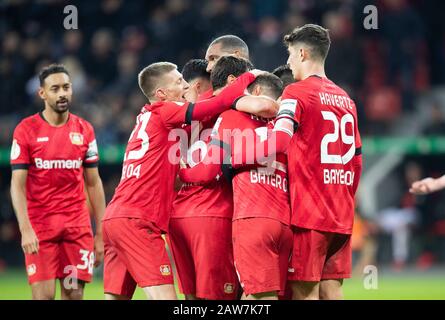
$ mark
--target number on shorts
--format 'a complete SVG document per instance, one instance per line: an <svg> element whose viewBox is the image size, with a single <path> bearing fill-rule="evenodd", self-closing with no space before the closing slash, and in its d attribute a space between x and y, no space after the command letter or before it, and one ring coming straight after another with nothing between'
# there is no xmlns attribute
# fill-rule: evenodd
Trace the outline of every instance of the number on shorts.
<svg viewBox="0 0 445 320"><path fill-rule="evenodd" d="M87 250L80 249L81 259L83 263L84 264L79 264L77 265L77 269L82 270L87 270L88 268L88 273L92 274L93 273L94 259L95 261L94 253Z"/></svg>

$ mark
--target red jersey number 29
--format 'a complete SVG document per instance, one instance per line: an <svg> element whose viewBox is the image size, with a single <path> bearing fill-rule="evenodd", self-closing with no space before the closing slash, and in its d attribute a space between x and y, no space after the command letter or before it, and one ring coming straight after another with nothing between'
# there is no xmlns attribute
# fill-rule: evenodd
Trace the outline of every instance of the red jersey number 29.
<svg viewBox="0 0 445 320"><path fill-rule="evenodd" d="M355 153L354 121L354 117L350 114L345 114L339 121L337 117L333 112L327 111L322 111L322 115L324 120L328 121L332 121L334 125L334 132L326 134L322 139L320 147L321 163L328 164L341 164L345 165L354 157ZM336 143L339 139L339 130L340 132L340 136L343 144L351 146L347 152L343 155L333 154L329 154L328 149L328 145L331 143ZM346 127L347 123L350 123L352 127L352 135L348 135L346 132Z"/></svg>
<svg viewBox="0 0 445 320"><path fill-rule="evenodd" d="M136 139L140 141L140 149L136 150L132 150L125 154L121 180L133 177L140 178L141 164L140 164L135 167L133 163L126 164L126 160L137 160L141 159L145 155L149 148L149 138L148 134L146 130L149 120L151 116L151 112L147 112L142 114L138 117L137 124L134 129L130 136L129 141L131 141L136 135Z"/></svg>

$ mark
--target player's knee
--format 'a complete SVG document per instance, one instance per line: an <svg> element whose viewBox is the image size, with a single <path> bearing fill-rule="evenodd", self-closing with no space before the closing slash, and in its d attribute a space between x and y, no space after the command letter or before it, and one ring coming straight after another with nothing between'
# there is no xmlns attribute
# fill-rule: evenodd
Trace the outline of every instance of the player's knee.
<svg viewBox="0 0 445 320"><path fill-rule="evenodd" d="M342 300L343 298L343 294L342 285L341 281L333 281L323 282L323 280L320 286L320 299L325 300Z"/></svg>
<svg viewBox="0 0 445 320"><path fill-rule="evenodd" d="M131 300L131 297L124 295L110 294L112 293L105 293L105 300Z"/></svg>
<svg viewBox="0 0 445 320"><path fill-rule="evenodd" d="M316 300L320 299L319 292L319 284L316 282L307 282L299 281L297 282L291 282L292 295L292 299L295 300Z"/></svg>
<svg viewBox="0 0 445 320"><path fill-rule="evenodd" d="M276 291L271 291L273 292L265 292L251 295L252 298L256 300L278 300L278 295Z"/></svg>
<svg viewBox="0 0 445 320"><path fill-rule="evenodd" d="M64 296L65 299L68 300L82 300L84 295L83 288L79 288L81 289L77 289L69 290L65 291Z"/></svg>
<svg viewBox="0 0 445 320"><path fill-rule="evenodd" d="M165 285L160 285L156 286L144 287L143 290L146 294L148 299L157 300L175 300L177 299L176 292L174 288L174 285L167 284Z"/></svg>
<svg viewBox="0 0 445 320"><path fill-rule="evenodd" d="M55 298L55 283L54 285L47 283L35 283L31 285L32 293L32 299L35 300L54 300Z"/></svg>
<svg viewBox="0 0 445 320"><path fill-rule="evenodd" d="M320 299L323 300L342 300L343 298L343 293L341 288L325 288L320 290Z"/></svg>
<svg viewBox="0 0 445 320"><path fill-rule="evenodd" d="M35 300L54 300L55 298L55 292L51 290L33 290L32 293L32 299Z"/></svg>

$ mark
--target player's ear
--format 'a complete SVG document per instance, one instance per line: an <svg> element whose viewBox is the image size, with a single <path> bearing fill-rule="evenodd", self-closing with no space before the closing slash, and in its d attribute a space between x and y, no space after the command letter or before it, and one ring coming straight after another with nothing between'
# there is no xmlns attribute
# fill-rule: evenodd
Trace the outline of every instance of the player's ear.
<svg viewBox="0 0 445 320"><path fill-rule="evenodd" d="M201 80L197 80L199 81L196 81L195 87L198 92L200 92L201 87L202 85Z"/></svg>
<svg viewBox="0 0 445 320"><path fill-rule="evenodd" d="M161 88L157 88L154 95L158 101L161 101L166 100L167 96L166 92L165 90Z"/></svg>
<svg viewBox="0 0 445 320"><path fill-rule="evenodd" d="M46 95L44 90L43 87L39 87L38 94L41 99L44 100L46 99Z"/></svg>
<svg viewBox="0 0 445 320"><path fill-rule="evenodd" d="M262 90L261 86L257 84L256 86L255 84L254 90L253 88L252 94L256 96L260 96L262 94Z"/></svg>
<svg viewBox="0 0 445 320"><path fill-rule="evenodd" d="M233 75L229 75L227 78L227 84L229 85L233 83L237 78Z"/></svg>
<svg viewBox="0 0 445 320"><path fill-rule="evenodd" d="M308 59L309 57L309 50L307 48L303 47L301 47L299 51L299 57L301 62L302 62Z"/></svg>

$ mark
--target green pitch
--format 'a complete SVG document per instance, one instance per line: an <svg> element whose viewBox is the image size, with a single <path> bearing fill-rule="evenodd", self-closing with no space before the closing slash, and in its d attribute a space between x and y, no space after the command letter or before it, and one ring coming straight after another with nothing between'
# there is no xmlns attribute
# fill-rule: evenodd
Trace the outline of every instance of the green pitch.
<svg viewBox="0 0 445 320"><path fill-rule="evenodd" d="M378 277L378 288L366 290L364 287L363 280L359 277L353 278L345 281L344 288L345 299L379 299L383 300L398 299L438 299L445 300L445 271L443 267L441 271L437 271L430 273L421 273L383 274ZM13 300L30 299L31 295L24 270L14 270L0 273L0 300L11 299ZM98 275L92 284L86 285L85 295L85 299L92 300L99 300L103 299L102 281ZM134 297L136 299L145 299L144 293L138 288ZM56 298L60 298L59 291Z"/></svg>

